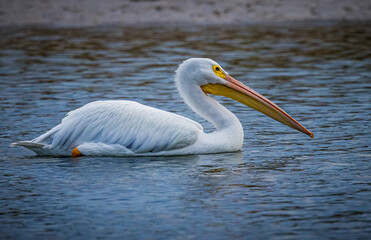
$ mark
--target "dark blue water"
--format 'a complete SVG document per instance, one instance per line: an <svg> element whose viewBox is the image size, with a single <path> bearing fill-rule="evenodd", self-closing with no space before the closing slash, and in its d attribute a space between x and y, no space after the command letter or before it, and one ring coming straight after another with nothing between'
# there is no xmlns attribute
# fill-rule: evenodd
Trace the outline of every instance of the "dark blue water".
<svg viewBox="0 0 371 240"><path fill-rule="evenodd" d="M132 28L126 27L56 29L2 28L0 42L0 239L312 239L368 239L371 235L371 31L371 24L355 24L277 25L261 25L241 27L219 26L206 27ZM78 158L42 158L23 148L9 148L11 142L32 139L59 123L66 113L91 101L109 99L128 99L180 114L202 123L206 131L212 131L212 126L197 116L182 103L173 84L173 76L178 64L189 57L209 57L220 63L231 75L273 100L315 134L314 140L234 101L221 97L216 98L237 115L245 129L243 152L223 154L175 157L137 158L82 157Z"/></svg>

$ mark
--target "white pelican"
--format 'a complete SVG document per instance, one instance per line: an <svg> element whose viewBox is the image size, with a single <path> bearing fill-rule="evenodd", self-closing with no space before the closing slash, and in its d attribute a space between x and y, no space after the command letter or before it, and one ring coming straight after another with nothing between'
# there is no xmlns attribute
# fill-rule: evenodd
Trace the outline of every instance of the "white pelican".
<svg viewBox="0 0 371 240"><path fill-rule="evenodd" d="M60 124L38 137L30 141L22 141L12 144L12 146L23 146L33 151L39 155L76 156L84 155L115 156L161 156L216 153L240 151L243 143L243 128L237 117L207 94L222 95L238 101L263 113L276 120L308 135L313 138L313 133L305 128L275 104L260 94L231 77L220 65L211 59L201 58L191 58L181 63L176 71L175 82L178 90L185 103L195 112L215 126L216 131L208 134L204 133L201 125L194 121L179 115L140 104L136 102L123 100L101 101L91 102L67 114Z"/></svg>

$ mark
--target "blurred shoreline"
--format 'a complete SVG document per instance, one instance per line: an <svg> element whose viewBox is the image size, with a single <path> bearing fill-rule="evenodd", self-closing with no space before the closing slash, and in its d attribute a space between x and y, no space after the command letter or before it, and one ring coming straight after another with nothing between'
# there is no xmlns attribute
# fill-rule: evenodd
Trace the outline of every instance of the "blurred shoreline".
<svg viewBox="0 0 371 240"><path fill-rule="evenodd" d="M77 1L71 0L0 0L0 26L28 26L32 25L65 26L77 27L84 26L125 25L205 25L226 24L239 25L259 23L278 23L285 22L289 23L304 22L343 22L366 21L371 19L371 1L367 0L262 0L212 0L128 0L124 1L116 0L81 0Z"/></svg>

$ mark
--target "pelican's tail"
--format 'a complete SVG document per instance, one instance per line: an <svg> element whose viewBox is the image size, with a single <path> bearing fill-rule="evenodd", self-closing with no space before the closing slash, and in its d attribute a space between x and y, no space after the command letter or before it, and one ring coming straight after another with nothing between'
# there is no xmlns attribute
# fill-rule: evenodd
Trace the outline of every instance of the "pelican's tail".
<svg viewBox="0 0 371 240"><path fill-rule="evenodd" d="M41 148L45 146L45 144L32 142L33 141L18 141L20 142L12 143L10 145L11 147L18 146L22 146L28 148L32 150L32 148Z"/></svg>
<svg viewBox="0 0 371 240"><path fill-rule="evenodd" d="M50 145L31 141L21 141L13 143L12 144L11 142L10 147L21 146L29 149L34 152L38 155L40 156L51 155L57 156L60 155L67 155L64 153L65 154L61 154L61 152L50 148Z"/></svg>

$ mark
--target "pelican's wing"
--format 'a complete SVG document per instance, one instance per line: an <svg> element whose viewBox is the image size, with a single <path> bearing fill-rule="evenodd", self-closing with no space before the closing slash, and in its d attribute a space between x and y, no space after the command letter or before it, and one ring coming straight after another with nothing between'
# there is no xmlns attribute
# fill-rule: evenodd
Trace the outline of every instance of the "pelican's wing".
<svg viewBox="0 0 371 240"><path fill-rule="evenodd" d="M61 123L46 133L35 139L31 142L49 144L51 148L62 150L66 150L71 149L85 143L101 143L107 145L120 145L136 153L155 152L176 149L188 146L194 143L202 129L201 125L187 118L171 113L130 101L96 101L68 113Z"/></svg>

